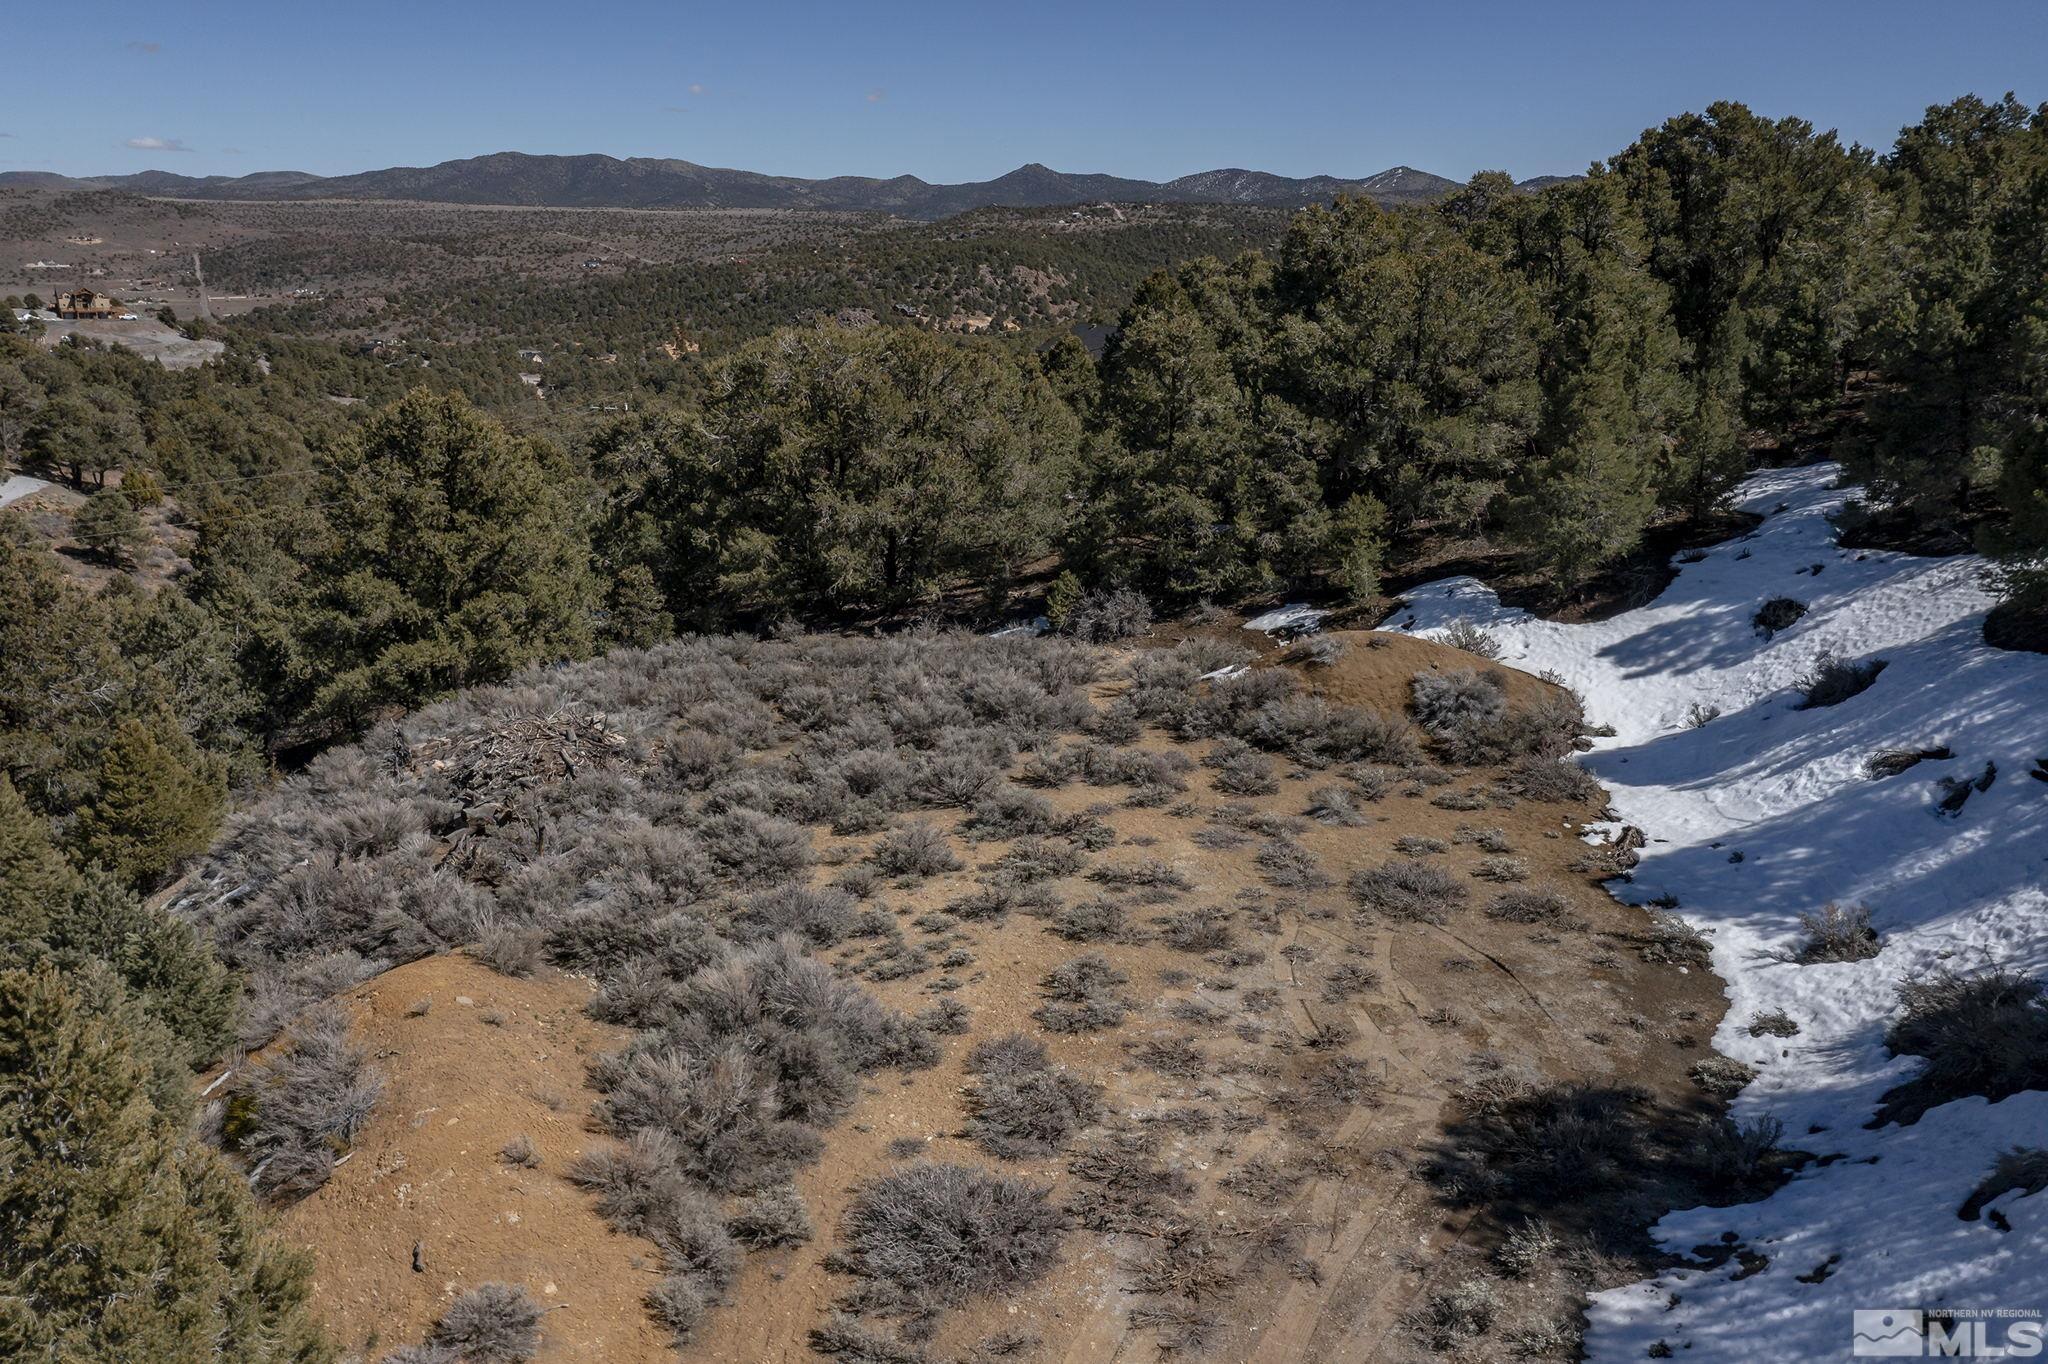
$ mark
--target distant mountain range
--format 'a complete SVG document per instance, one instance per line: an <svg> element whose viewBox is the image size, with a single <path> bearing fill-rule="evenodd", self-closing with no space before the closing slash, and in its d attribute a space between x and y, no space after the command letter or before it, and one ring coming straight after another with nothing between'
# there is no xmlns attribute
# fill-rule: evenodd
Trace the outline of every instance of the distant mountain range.
<svg viewBox="0 0 2048 1364"><path fill-rule="evenodd" d="M884 212L931 220L982 206L1037 207L1101 201L1153 203L1224 203L1286 207L1327 201L1340 194L1363 195L1388 204L1432 201L1457 187L1457 182L1403 165L1358 180L1324 176L1293 178L1240 169L1211 170L1162 183L1097 174L1068 174L1032 163L990 181L944 185L905 175L891 179L842 177L814 180L703 166L676 159L535 155L507 152L419 167L398 167L330 178L288 170L237 176L190 177L154 170L125 175L81 178L26 171L0 172L0 187L121 190L153 196L207 200L354 199L574 208L770 208Z"/></svg>

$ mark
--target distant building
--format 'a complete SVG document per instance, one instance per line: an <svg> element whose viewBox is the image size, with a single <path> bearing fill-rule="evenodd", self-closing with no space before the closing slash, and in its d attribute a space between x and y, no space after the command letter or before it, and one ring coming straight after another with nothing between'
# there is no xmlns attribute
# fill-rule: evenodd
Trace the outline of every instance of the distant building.
<svg viewBox="0 0 2048 1364"><path fill-rule="evenodd" d="M518 351L518 357L521 362L536 365L544 364L545 358L543 353L540 349L526 348Z"/></svg>
<svg viewBox="0 0 2048 1364"><path fill-rule="evenodd" d="M59 294L53 307L57 315L62 320L102 319L114 317L119 308L111 297L86 288Z"/></svg>

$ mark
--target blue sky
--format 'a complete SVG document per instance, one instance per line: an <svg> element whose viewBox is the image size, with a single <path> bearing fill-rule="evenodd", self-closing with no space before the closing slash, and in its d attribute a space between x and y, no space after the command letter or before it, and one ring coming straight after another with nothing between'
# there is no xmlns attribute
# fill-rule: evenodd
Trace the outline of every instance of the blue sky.
<svg viewBox="0 0 2048 1364"><path fill-rule="evenodd" d="M246 3L242 0L4 0L11 95L0 108L0 167L84 174L163 168L193 175L290 168L329 174L502 151L662 156L793 175L913 173L933 181L989 178L1024 162L1161 179L1222 166L1362 176L1401 162L1457 178L1488 167L1525 175L1577 172L1666 116L1728 97L1772 115L1795 114L1881 149L1928 104L1971 92L2048 101L2048 0L1583 3L1371 3L1096 0L1092 3L851 3L466 0ZM44 75L46 59L105 73L73 95Z"/></svg>

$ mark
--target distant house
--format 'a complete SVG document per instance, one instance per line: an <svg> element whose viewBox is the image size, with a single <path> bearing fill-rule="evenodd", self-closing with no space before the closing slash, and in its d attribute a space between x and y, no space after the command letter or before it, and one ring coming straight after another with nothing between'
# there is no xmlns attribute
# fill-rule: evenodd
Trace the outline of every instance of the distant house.
<svg viewBox="0 0 2048 1364"><path fill-rule="evenodd" d="M527 348L519 350L518 355L520 362L538 366L544 364L544 354L540 349Z"/></svg>
<svg viewBox="0 0 2048 1364"><path fill-rule="evenodd" d="M59 294L53 308L59 318L64 320L101 319L114 317L119 308L111 297L85 287Z"/></svg>

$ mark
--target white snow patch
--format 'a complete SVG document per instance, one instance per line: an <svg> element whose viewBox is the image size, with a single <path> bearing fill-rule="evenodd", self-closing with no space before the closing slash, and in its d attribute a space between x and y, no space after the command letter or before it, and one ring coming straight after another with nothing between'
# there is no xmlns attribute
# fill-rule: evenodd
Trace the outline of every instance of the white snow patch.
<svg viewBox="0 0 2048 1364"><path fill-rule="evenodd" d="M0 508L52 486L48 481L24 475L13 475L5 478L4 482L0 482Z"/></svg>
<svg viewBox="0 0 2048 1364"><path fill-rule="evenodd" d="M1310 630L1316 628L1326 616L1326 612L1301 603L1290 603L1247 620L1243 628L1270 634L1285 630Z"/></svg>
<svg viewBox="0 0 2048 1364"><path fill-rule="evenodd" d="M989 632L986 638L1037 637L1051 632L1051 625L1048 618L1042 615L1026 621L1018 621Z"/></svg>
<svg viewBox="0 0 2048 1364"><path fill-rule="evenodd" d="M1567 626L1503 607L1483 583L1460 577L1421 587L1385 629L1437 631L1461 616L1493 633L1518 667L1556 672L1616 734L1580 760L1611 790L1616 813L1651 838L1622 897L1636 903L1675 894L1682 916L1710 934L1731 1007L1714 1040L1717 1050L1761 1068L1733 1108L1739 1121L1768 1116L1783 1122L1786 1146L1840 1159L1808 1166L1772 1197L1748 1205L1674 1211L1652 1229L1660 1244L1693 1264L1593 1298L1587 1344L1590 1360L1639 1361L1660 1340L1690 1362L1849 1358L1852 1308L2017 1308L2048 1314L2048 1194L1996 1200L2012 1230L1955 1215L2002 1148L2048 1144L2048 1092L1947 1103L1910 1125L1867 1130L1883 1092L1919 1071L1917 1059L1888 1057L1881 1040L1900 978L1939 965L2048 970L2048 788L2028 775L2048 753L2048 657L1995 650L1982 643L1985 562L1840 548L1828 519L1849 498L1834 464L1759 473L1741 488L1741 505L1767 517L1757 529L1687 565L1654 603L1603 622ZM1876 959L1850 964L1795 966L1770 957L1802 941L1796 917L1830 902L1868 905L1885 944ZM1869 690L1837 706L1800 711L1796 681L1825 653L1888 664ZM1862 767L1880 749L1941 746L1955 754L1876 781ZM1771 1263L1742 1279L1738 1262L1704 1269L1694 1251L1731 1233ZM1976 778L1990 762L1998 778L1950 818L1935 810L1938 777ZM1804 601L1810 613L1769 640L1750 625L1757 606L1777 595ZM1749 1036L1754 1014L1781 1008L1802 1028L1791 1039ZM1687 722L1695 704L1721 712L1697 729ZM1801 1282L1833 1257L1840 1257L1820 1282Z"/></svg>

